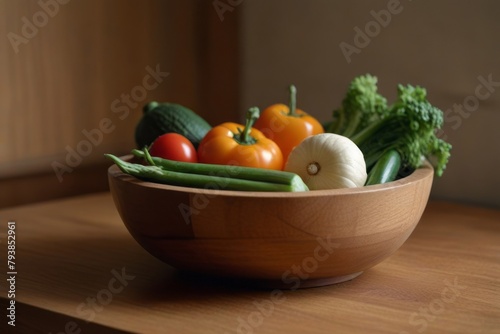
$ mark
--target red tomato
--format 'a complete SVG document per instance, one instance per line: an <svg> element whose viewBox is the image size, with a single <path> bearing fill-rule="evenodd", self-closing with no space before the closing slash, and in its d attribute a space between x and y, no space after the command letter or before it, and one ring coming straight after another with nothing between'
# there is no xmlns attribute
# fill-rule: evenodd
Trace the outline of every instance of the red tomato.
<svg viewBox="0 0 500 334"><path fill-rule="evenodd" d="M159 136L152 144L149 150L150 154L153 156L171 160L187 162L197 162L197 154L196 150L191 142L185 137L177 133L166 133L166 134Z"/></svg>

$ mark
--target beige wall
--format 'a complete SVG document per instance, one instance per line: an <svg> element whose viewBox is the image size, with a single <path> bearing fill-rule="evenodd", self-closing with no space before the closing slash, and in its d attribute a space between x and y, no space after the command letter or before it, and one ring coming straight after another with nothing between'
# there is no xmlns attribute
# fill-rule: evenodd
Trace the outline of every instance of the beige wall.
<svg viewBox="0 0 500 334"><path fill-rule="evenodd" d="M360 53L352 54L349 64L340 47L342 41L354 46L355 26L364 30L367 23L375 20L370 11L378 12L398 3L394 1L264 0L251 0L242 4L242 97L241 105L245 108L257 104L262 107L279 101L286 102L286 85L296 83L298 90L298 103L305 110L323 120L327 120L332 110L338 106L351 79L359 74L370 73L378 76L382 93L392 101L395 95L395 88L398 83L418 84L427 88L430 101L443 110L453 109L453 106L475 101L476 88L480 83L477 77L490 78L497 83L488 97L484 87L479 90L479 106L470 105L463 115L452 111L448 112L444 129L447 140L453 144L452 158L443 177L435 180L432 193L433 197L500 207L500 77L500 2L494 0L468 1L416 1L402 0L393 10L390 22L373 34L366 46L359 44Z"/></svg>

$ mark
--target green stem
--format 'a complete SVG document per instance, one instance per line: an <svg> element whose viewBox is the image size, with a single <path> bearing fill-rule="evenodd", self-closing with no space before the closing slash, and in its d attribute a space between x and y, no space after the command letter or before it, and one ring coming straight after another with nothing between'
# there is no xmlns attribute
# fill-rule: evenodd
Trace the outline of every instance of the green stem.
<svg viewBox="0 0 500 334"><path fill-rule="evenodd" d="M126 162L115 156L110 154L105 154L105 156L112 160L120 169L123 172L143 180L159 183L173 185L199 188L225 190L252 191L270 191L283 192L308 191L307 187L298 175L291 184L283 184L259 181L240 179L229 177L216 176L169 171L157 166L148 166ZM214 165L220 168L222 166Z"/></svg>
<svg viewBox="0 0 500 334"><path fill-rule="evenodd" d="M354 116L350 121L348 125L344 131L343 131L342 135L349 138L353 137L358 126L361 120L362 116L362 112L361 112L358 110L356 110L356 112Z"/></svg>
<svg viewBox="0 0 500 334"><path fill-rule="evenodd" d="M235 135L235 139L239 144L246 145L250 145L255 143L256 141L252 136L251 138L250 132L254 124L258 118L259 118L260 114L259 108L255 107L250 107L246 114L246 121L244 129L240 133Z"/></svg>
<svg viewBox="0 0 500 334"><path fill-rule="evenodd" d="M382 119L384 120L377 121L370 124L362 130L353 135L350 139L355 143L358 147L363 145L367 140L370 140L375 132L376 132L385 124L386 120L387 119Z"/></svg>
<svg viewBox="0 0 500 334"><path fill-rule="evenodd" d="M296 113L296 93L297 91L295 86L294 85L290 85L289 89L290 93L289 110L288 116L296 117L300 116Z"/></svg>
<svg viewBox="0 0 500 334"><path fill-rule="evenodd" d="M159 103L155 101L151 101L143 107L143 111L144 113L148 113L150 111L154 109L160 105Z"/></svg>
<svg viewBox="0 0 500 334"><path fill-rule="evenodd" d="M333 111L333 115L334 119L327 128L325 128L327 132L338 134L339 134L343 127L344 122L345 118L344 111L342 108Z"/></svg>
<svg viewBox="0 0 500 334"><path fill-rule="evenodd" d="M292 184L298 175L290 172L275 170L250 167L229 165L220 165L200 163L193 163L170 160L157 157L151 157L151 162L149 162L144 151L135 149L131 151L135 157L145 159L151 165L157 166L163 169L175 172L180 172L193 174L210 175L215 175L234 178L275 183L290 185Z"/></svg>
<svg viewBox="0 0 500 334"><path fill-rule="evenodd" d="M156 164L153 159L148 150L147 147L144 147L143 151L142 151L144 159L151 165L154 166L156 166Z"/></svg>

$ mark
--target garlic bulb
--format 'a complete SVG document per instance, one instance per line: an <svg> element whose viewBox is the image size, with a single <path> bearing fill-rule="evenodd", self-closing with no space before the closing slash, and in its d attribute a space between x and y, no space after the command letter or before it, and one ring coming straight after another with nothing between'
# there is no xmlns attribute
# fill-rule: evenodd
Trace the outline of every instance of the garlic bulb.
<svg viewBox="0 0 500 334"><path fill-rule="evenodd" d="M323 133L306 138L298 145L293 149L289 156L284 169L287 171L296 173L301 177L310 190L329 189L348 188L359 187L365 184L367 177L366 166L363 154L356 144L346 137L331 133Z"/></svg>

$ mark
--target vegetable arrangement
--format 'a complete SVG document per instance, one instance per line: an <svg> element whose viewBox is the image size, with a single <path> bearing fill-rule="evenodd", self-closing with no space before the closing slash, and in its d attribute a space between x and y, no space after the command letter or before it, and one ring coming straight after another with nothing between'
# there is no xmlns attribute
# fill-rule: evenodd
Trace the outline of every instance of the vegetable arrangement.
<svg viewBox="0 0 500 334"><path fill-rule="evenodd" d="M144 107L144 114L136 128L135 137L138 149L131 150L138 163L125 161L111 154L106 154L123 172L148 181L188 187L248 191L274 191L287 192L360 187L390 182L405 176L421 166L424 158L433 163L437 177L442 175L450 156L451 145L436 137L436 130L441 128L444 114L427 100L425 88L420 87L397 85L397 100L391 105L387 105L387 99L378 93L377 78L368 74L354 78L350 84L340 107L334 110L331 120L323 126L317 119L296 107L296 88L291 84L289 104L272 104L261 113L258 107L252 107L247 111L245 125L229 122L212 127L201 117L189 109L178 104L151 102Z"/></svg>

